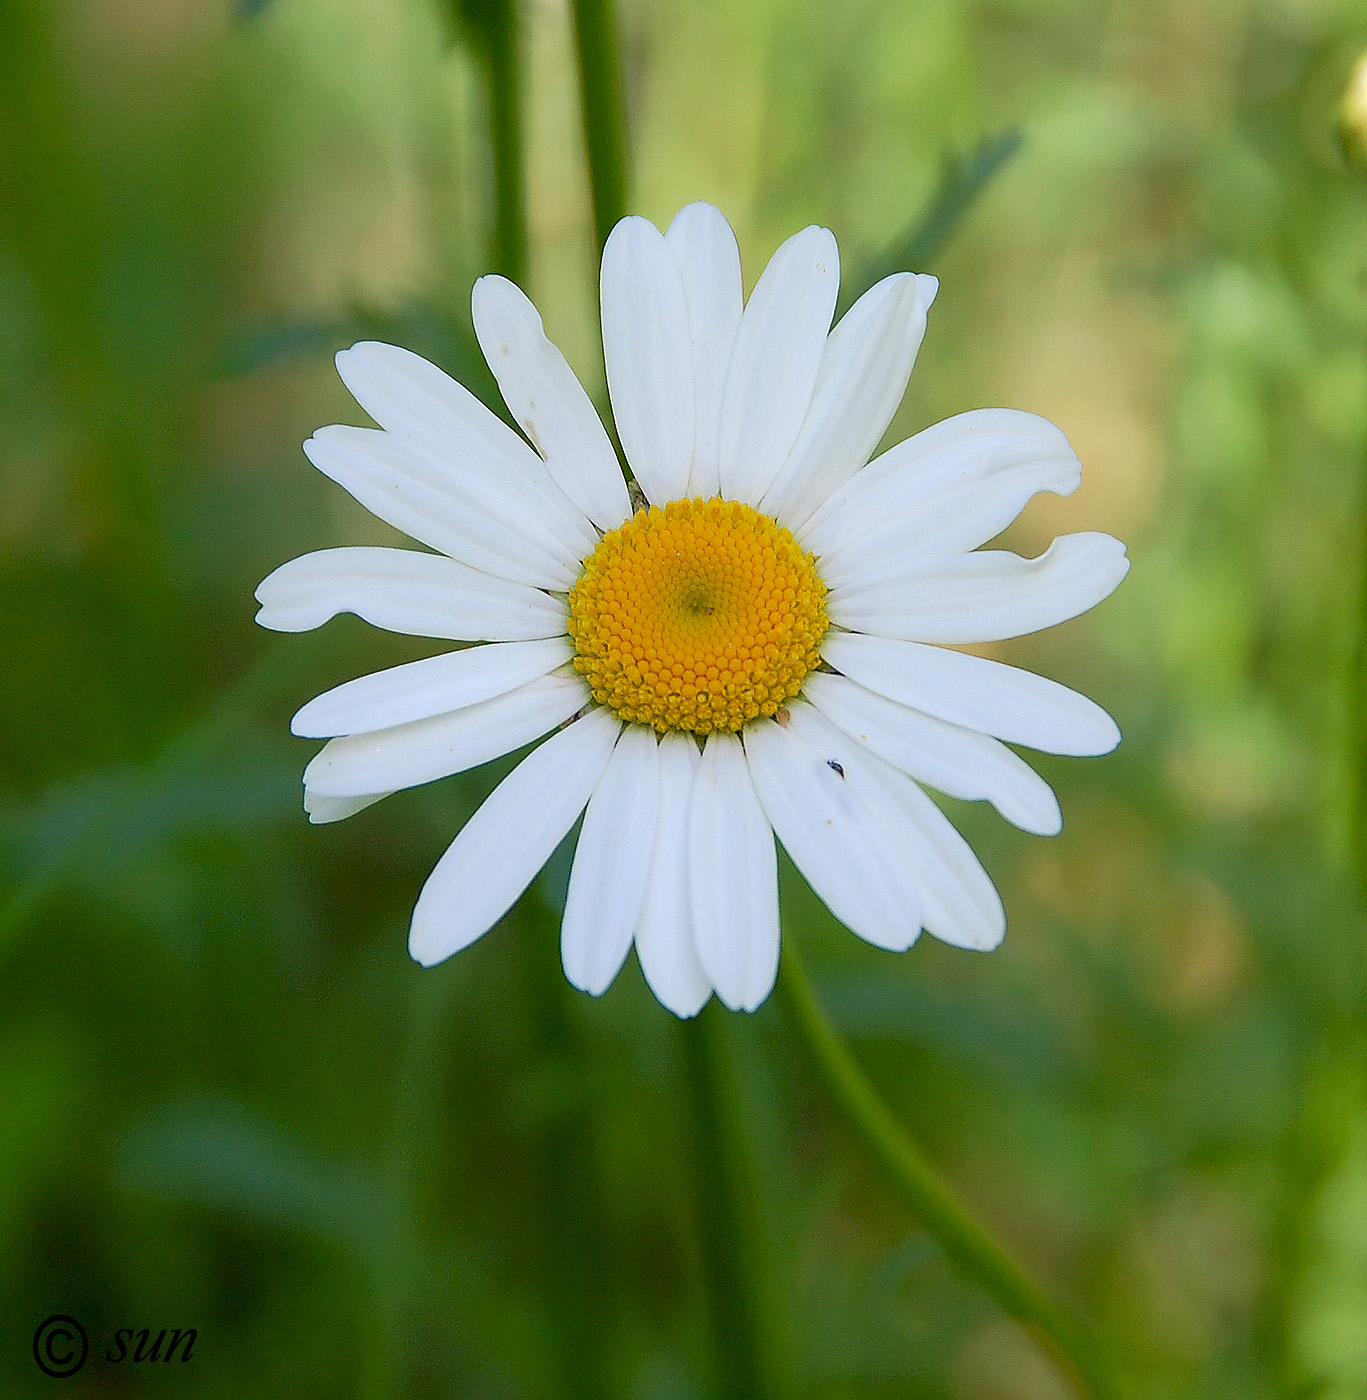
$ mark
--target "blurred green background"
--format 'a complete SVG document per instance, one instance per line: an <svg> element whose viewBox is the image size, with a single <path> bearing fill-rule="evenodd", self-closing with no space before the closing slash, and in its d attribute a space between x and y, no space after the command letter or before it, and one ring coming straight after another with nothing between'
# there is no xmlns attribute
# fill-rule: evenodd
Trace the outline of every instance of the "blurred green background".
<svg viewBox="0 0 1367 1400"><path fill-rule="evenodd" d="M401 340L486 391L470 352L468 288L494 257L485 63L442 0L1 0L0 5L0 755L0 1394L49 1395L28 1348L39 1320L63 1311L85 1322L97 1354L64 1393L681 1400L724 1393L700 1244L708 1214L682 1028L649 997L633 959L601 1002L564 985L556 946L564 852L510 917L467 952L427 973L406 958L407 919L426 872L507 762L392 799L336 827L306 825L298 779L312 746L287 736L292 709L329 684L433 649L340 619L315 637L277 638L253 627L252 588L280 561L322 545L385 541L384 529L309 467L297 446L320 423L364 420L335 377L330 352L366 334ZM1090 1315L1110 1346L1124 1397L1367 1397L1367 985L1352 853L1349 683L1360 596L1367 425L1367 181L1342 167L1333 116L1367 20L1348 0L631 0L621 13L637 210L660 222L699 196L729 213L752 281L779 240L810 221L834 228L848 268L874 257L932 198L945 157L1013 124L1026 140L930 267L944 284L894 437L981 404L1035 409L1065 428L1087 467L1078 496L1034 502L1008 538L1034 554L1058 531L1103 528L1127 540L1136 566L1115 599L1056 631L991 650L1082 688L1118 715L1126 742L1102 761L1041 759L1067 818L1056 840L1023 836L977 806L952 805L1004 894L1010 933L990 958L923 943L900 958L861 945L785 870L785 936L803 946L832 1017L945 1174L1036 1274ZM793 1396L1049 1400L1071 1393L1030 1339L956 1275L859 1153L799 1059L775 1004L726 1023L758 1196L747 1250L771 1289L771 1326ZM601 393L594 247L565 0L524 0L531 293L583 379ZM116 1327L197 1327L194 1361L155 1369L99 1360Z"/></svg>

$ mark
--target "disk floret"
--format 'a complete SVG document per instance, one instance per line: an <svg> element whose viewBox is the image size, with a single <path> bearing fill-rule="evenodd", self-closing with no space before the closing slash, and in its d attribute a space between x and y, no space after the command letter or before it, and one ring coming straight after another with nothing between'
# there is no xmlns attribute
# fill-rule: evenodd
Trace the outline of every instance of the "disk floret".
<svg viewBox="0 0 1367 1400"><path fill-rule="evenodd" d="M819 646L829 626L824 604L826 589L812 556L803 552L791 532L749 505L735 501L695 498L644 509L601 539L569 593L569 633L576 647L575 668L590 686L595 700L627 722L699 733L739 730L749 720L772 715L799 690L820 659Z"/></svg>

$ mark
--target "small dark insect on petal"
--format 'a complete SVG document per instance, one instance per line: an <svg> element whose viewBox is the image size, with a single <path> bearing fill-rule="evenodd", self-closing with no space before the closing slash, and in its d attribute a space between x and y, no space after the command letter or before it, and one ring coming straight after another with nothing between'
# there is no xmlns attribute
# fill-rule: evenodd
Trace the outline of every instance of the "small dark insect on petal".
<svg viewBox="0 0 1367 1400"><path fill-rule="evenodd" d="M845 773L842 765L834 759L828 759L827 764L837 775L843 779L845 778Z"/></svg>

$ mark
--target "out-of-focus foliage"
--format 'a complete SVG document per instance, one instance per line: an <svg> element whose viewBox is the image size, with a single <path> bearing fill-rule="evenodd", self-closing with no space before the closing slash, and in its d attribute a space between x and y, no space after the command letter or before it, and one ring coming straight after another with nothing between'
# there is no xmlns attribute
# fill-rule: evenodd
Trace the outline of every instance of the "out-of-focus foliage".
<svg viewBox="0 0 1367 1400"><path fill-rule="evenodd" d="M426 649L343 620L312 640L254 630L250 590L276 563L312 547L386 538L378 525L309 468L296 446L319 423L362 420L336 380L327 352L363 334L401 339L488 392L466 320L470 281L489 264L493 226L483 78L440 0L11 0L0 8L0 564L5 605L0 828L0 1389L47 1396L28 1349L33 1327L57 1310L83 1319L97 1351L72 1394L683 1398L718 1393L701 1259L696 1145L678 1027L646 994L633 962L600 1002L563 984L555 939L564 860L477 946L431 973L406 959L406 919L425 872L507 763L392 799L334 828L305 825L297 781L310 747L286 735L290 710L322 687ZM750 279L782 236L813 220L835 229L848 267L872 264L932 199L945 159L1017 125L1026 141L931 267L943 280L922 359L893 435L981 403L1033 408L1064 426L1088 468L1075 499L1037 501L1008 538L1031 553L1062 529L1108 528L1131 543L1132 577L1095 615L993 652L1073 682L1118 714L1126 743L1099 762L1042 760L1067 815L1057 840L1024 837L975 807L955 810L1003 888L1011 933L991 958L926 944L899 958L861 946L785 875L786 935L808 948L830 1011L922 1142L1032 1268L1096 1319L1129 1397L1367 1397L1367 1054L1362 909L1348 863L1347 679L1358 605L1367 432L1367 182L1343 168L1334 140L1338 101L1367 29L1348 0L1054 1L635 0L623 15L638 210L660 221L697 196L719 202L737 223ZM1067 1392L1027 1339L954 1276L845 1139L769 1007L728 1023L761 1191L756 1234L795 1395L1044 1400ZM564 4L525 4L532 295L585 380L598 385L591 230ZM100 1359L115 1328L196 1326L195 1360L155 1375Z"/></svg>

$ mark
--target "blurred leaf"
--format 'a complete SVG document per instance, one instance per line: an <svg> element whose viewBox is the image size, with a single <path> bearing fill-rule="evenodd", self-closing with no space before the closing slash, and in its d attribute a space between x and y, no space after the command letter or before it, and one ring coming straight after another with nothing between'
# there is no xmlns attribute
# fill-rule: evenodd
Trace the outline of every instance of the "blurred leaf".
<svg viewBox="0 0 1367 1400"><path fill-rule="evenodd" d="M877 1306L885 1306L890 1298L899 1293L913 1276L922 1272L929 1263L943 1257L943 1251L929 1232L918 1232L887 1253L868 1281L868 1293L871 1301Z"/></svg>
<svg viewBox="0 0 1367 1400"><path fill-rule="evenodd" d="M846 308L878 281L899 271L924 271L950 239L994 178L1024 145L1022 129L1012 126L982 140L969 156L951 155L945 159L939 184L924 211L881 253L873 257L848 280L848 291L842 291L841 308Z"/></svg>
<svg viewBox="0 0 1367 1400"><path fill-rule="evenodd" d="M157 875L161 881L173 880L176 873L165 859L163 848L199 832L229 828L258 828L264 819L294 811L297 805L298 764L292 757L286 762L253 749L201 770L159 772L124 764L48 789L32 804L9 804L0 810L0 866L10 887L0 905L0 948L58 888L78 888L113 897L115 903L125 903L120 894L129 879L138 880L141 862L159 853Z"/></svg>
<svg viewBox="0 0 1367 1400"><path fill-rule="evenodd" d="M354 305L346 315L331 321L280 323L247 331L222 346L213 369L222 378L232 378L263 372L289 359L336 352L363 340L378 340L397 345L423 356L458 380L490 408L506 417L501 397L467 320L432 305L414 303L392 311Z"/></svg>
<svg viewBox="0 0 1367 1400"><path fill-rule="evenodd" d="M244 1109L224 1102L182 1106L134 1130L124 1144L118 1177L124 1188L215 1209L252 1224L306 1231L367 1259L391 1245L396 1226L390 1200L380 1180L343 1163L326 1161L309 1152L301 1143Z"/></svg>
<svg viewBox="0 0 1367 1400"><path fill-rule="evenodd" d="M279 362L297 357L338 351L354 341L350 325L341 321L271 324L244 332L221 348L212 368L222 378L240 377L272 368Z"/></svg>
<svg viewBox="0 0 1367 1400"><path fill-rule="evenodd" d="M240 733L278 688L287 686L335 643L326 631L270 648L256 666L249 669L194 726L168 743L157 758L145 765L119 765L54 784L27 803L12 800L0 808L0 866L12 887L0 903L0 946L53 893L72 877L88 882L159 842L204 827L257 823L266 814L290 810L286 795L295 784L294 763L285 765L262 754L258 745L228 759L219 753L226 741Z"/></svg>

